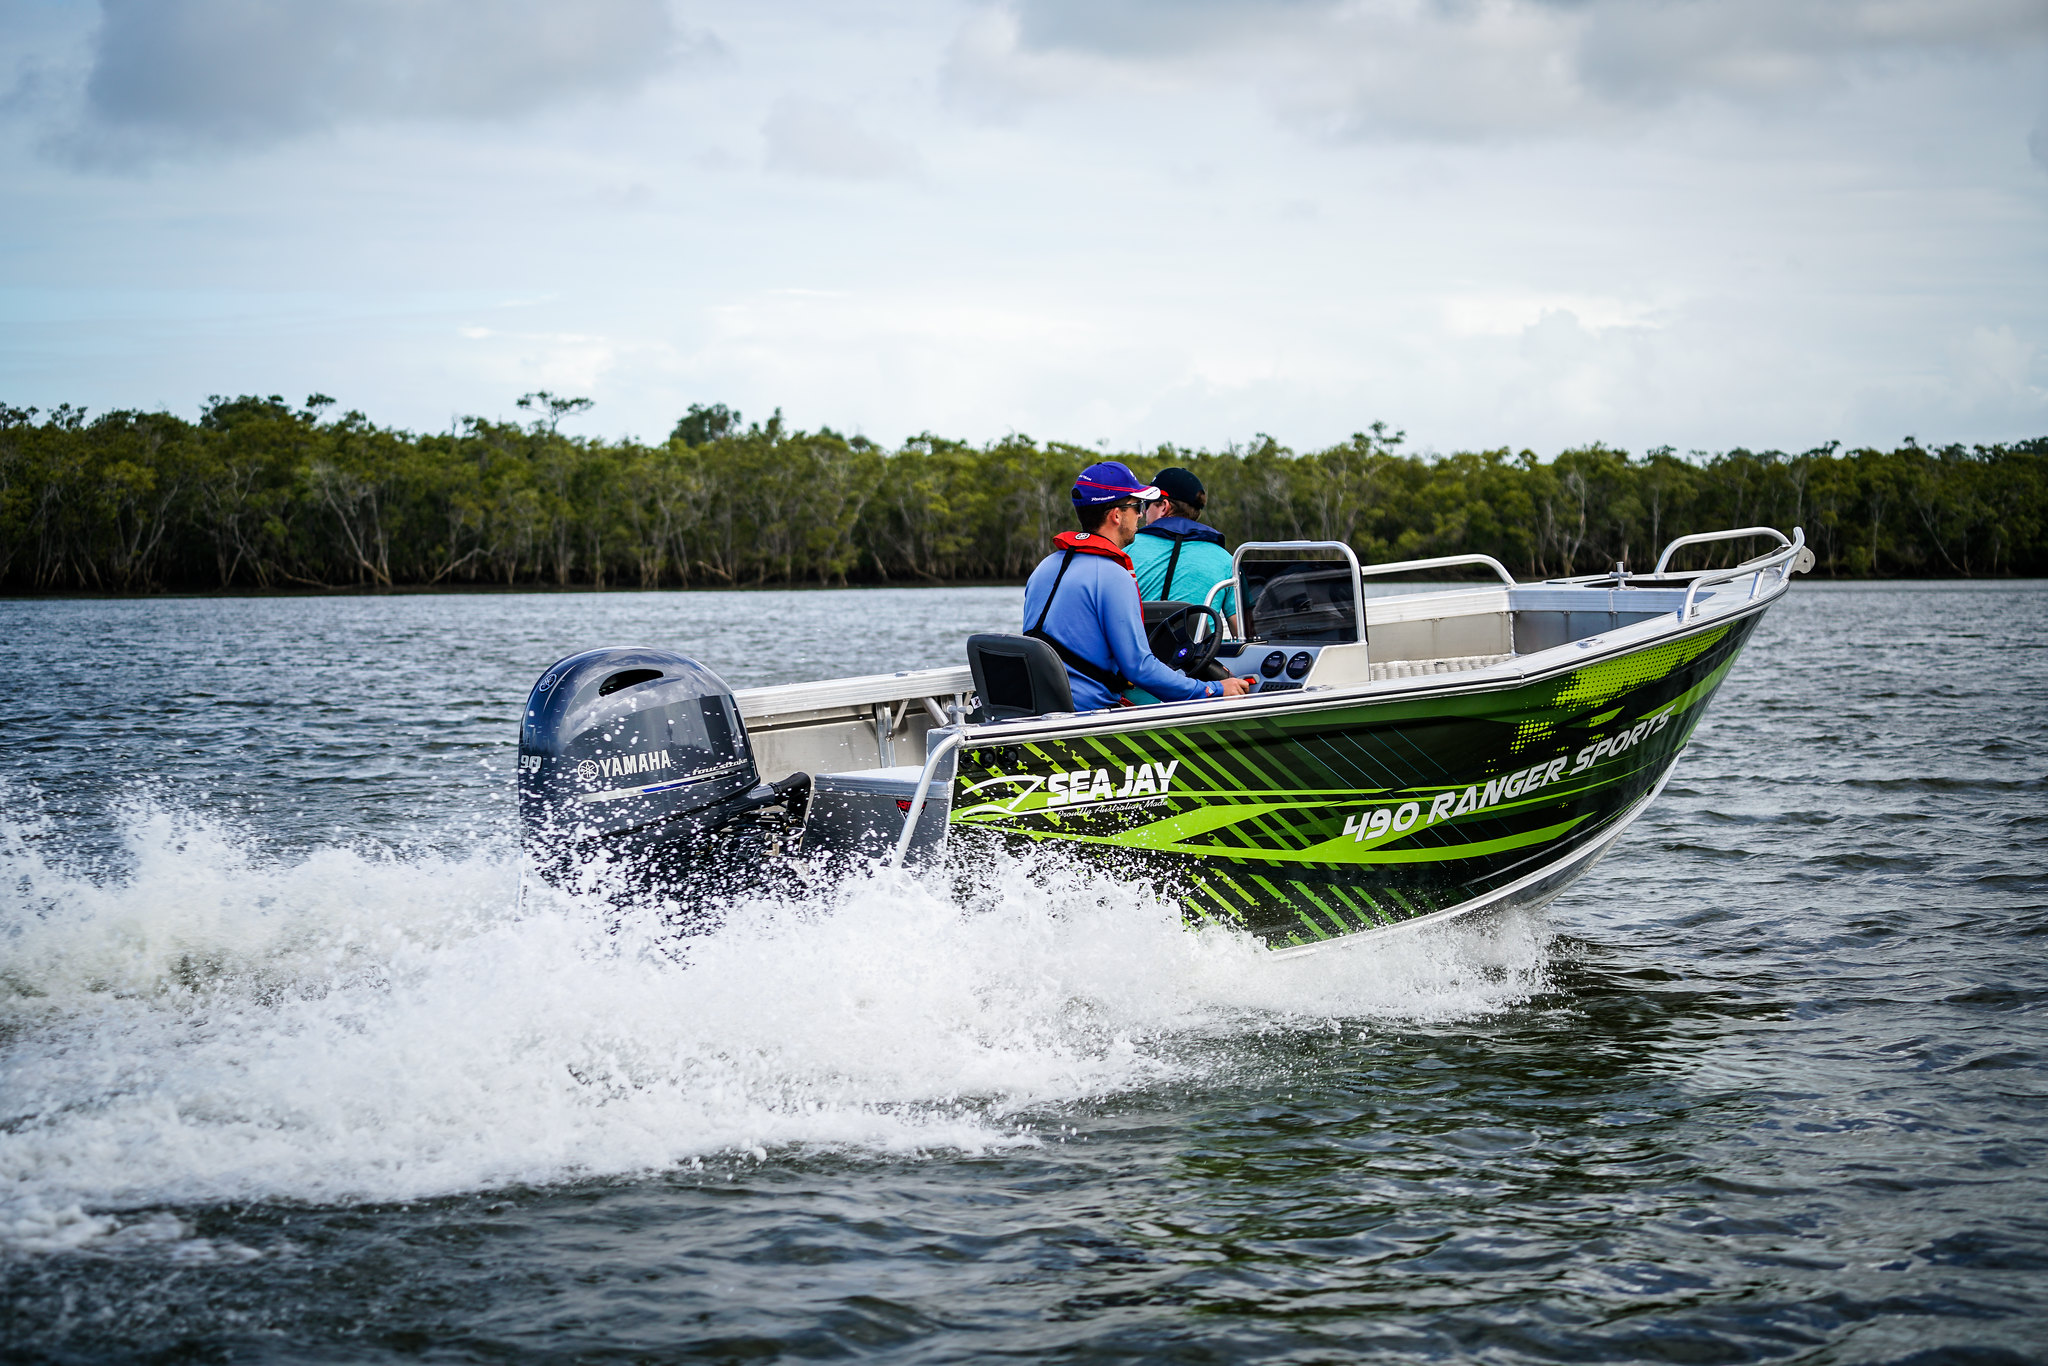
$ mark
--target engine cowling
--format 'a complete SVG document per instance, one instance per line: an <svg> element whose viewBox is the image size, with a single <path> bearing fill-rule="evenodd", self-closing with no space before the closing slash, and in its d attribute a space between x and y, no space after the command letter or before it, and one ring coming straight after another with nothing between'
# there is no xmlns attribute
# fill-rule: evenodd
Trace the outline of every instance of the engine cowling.
<svg viewBox="0 0 2048 1366"><path fill-rule="evenodd" d="M678 653L646 648L604 648L569 656L546 669L529 696L520 734L518 789L523 840L545 870L578 860L598 848L629 858L688 845L757 804L758 772L732 692L714 672Z"/></svg>

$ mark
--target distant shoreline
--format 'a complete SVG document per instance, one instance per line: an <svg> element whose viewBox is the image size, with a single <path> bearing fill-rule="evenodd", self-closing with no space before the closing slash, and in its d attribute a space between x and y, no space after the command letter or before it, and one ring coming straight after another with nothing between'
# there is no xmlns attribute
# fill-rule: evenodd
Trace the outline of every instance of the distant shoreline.
<svg viewBox="0 0 2048 1366"><path fill-rule="evenodd" d="M171 589L129 592L63 589L38 592L0 591L0 602L108 601L304 600L308 599L602 595L630 595L798 592L809 593L856 593L887 590L938 591L978 588L1024 589L1023 579L946 582L856 582L841 584L794 582L736 585L703 585L653 587L569 585L396 585L392 587ZM1794 588L1925 585L1930 586L2015 586L2048 584L2048 576L2018 574L1995 576L1796 576ZM1499 582L1490 578L1469 580L1469 586L1478 587ZM1428 580L1431 586L1455 581Z"/></svg>
<svg viewBox="0 0 2048 1366"><path fill-rule="evenodd" d="M525 426L471 418L442 434L386 429L315 394L300 408L279 397L214 398L196 423L166 412L0 409L0 594L206 595L619 590L818 586L965 586L1021 583L1072 519L1074 472L1112 453L1148 480L1169 466L1192 471L1207 492L1200 516L1228 541L1343 541L1366 563L1485 554L1528 581L1654 565L1661 548L1686 535L1737 528L1803 526L1819 577L1847 579L1986 578L2048 573L2048 435L2010 444L1845 450L1628 453L1596 442L1546 456L1509 447L1423 456L1405 451L1405 435L1378 422L1329 449L1297 452L1267 437L1217 452L1174 447L1122 453L1016 435L980 447L924 433L891 449L823 427L808 433L696 405L661 445L570 436L556 429L583 401L550 399L546 416ZM1686 549L1681 567L1729 567L1761 548L1754 538Z"/></svg>

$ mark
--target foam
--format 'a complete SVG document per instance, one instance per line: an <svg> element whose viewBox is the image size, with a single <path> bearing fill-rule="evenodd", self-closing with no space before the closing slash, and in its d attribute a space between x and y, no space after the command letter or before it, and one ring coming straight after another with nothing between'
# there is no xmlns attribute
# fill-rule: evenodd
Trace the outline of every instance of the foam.
<svg viewBox="0 0 2048 1366"><path fill-rule="evenodd" d="M889 1155L984 1152L1029 1143L1063 1106L1151 1088L1217 1082L1247 1063L1237 1041L1282 1027L1464 1017L1506 1008L1542 985L1541 926L1404 936L1383 945L1278 962L1241 934L1183 929L1174 905L1150 891L1050 864L1006 865L974 881L868 872L800 899L755 898L732 905L717 932L680 941L654 919L529 885L508 842L459 856L343 846L272 859L234 830L155 806L124 817L127 873L67 871L40 852L62 842L35 823L0 823L0 1247L40 1251L175 1237L160 1207L230 1200L405 1200L475 1189L665 1169L708 1159L755 1161L782 1147Z"/></svg>

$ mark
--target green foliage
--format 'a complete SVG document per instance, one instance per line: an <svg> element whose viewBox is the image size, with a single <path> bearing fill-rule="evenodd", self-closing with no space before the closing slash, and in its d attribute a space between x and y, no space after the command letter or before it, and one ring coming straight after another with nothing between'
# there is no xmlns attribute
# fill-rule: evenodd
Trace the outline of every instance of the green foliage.
<svg viewBox="0 0 2048 1366"><path fill-rule="evenodd" d="M381 426L317 393L295 408L280 396L212 397L195 424L167 414L0 407L0 588L15 592L430 585L679 586L1021 579L1072 522L1071 475L1103 452L1016 434L980 447L923 433L888 451L861 437L789 429L779 413L748 427L725 405L692 405L664 445L563 435L559 424L591 404L541 391L521 398L529 426L470 418L446 434L417 435ZM1209 518L1233 539L1345 539L1367 561L1484 551L1527 577L1601 570L1618 560L1646 570L1663 544L1684 533L1745 525L1804 526L1823 575L1974 576L2048 573L2048 437L2010 445L1776 452L1630 454L1595 443L1547 459L1505 448L1428 457L1403 452L1404 434L1377 424L1328 449L1299 454L1266 437L1218 452L1172 448L1121 457L1143 476L1169 463L1192 468L1210 490Z"/></svg>
<svg viewBox="0 0 2048 1366"><path fill-rule="evenodd" d="M724 437L739 428L743 416L736 410L729 410L724 404L708 405L692 404L671 432L671 440L691 446L701 446Z"/></svg>

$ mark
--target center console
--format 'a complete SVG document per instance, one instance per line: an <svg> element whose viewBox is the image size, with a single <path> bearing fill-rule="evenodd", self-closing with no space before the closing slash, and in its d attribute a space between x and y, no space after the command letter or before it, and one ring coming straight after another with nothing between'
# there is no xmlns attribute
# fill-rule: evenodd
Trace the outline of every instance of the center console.
<svg viewBox="0 0 2048 1366"><path fill-rule="evenodd" d="M1289 642L1225 641L1219 648L1215 661L1235 676L1253 679L1256 691L1263 693L1301 689L1323 647L1319 644L1304 644Z"/></svg>

